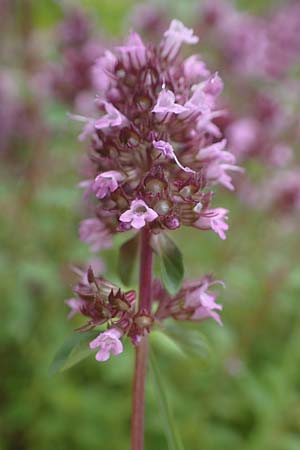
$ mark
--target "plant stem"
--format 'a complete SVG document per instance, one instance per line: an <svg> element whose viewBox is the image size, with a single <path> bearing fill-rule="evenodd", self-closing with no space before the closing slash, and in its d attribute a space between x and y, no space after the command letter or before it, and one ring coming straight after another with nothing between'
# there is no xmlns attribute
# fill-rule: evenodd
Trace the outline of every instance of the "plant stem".
<svg viewBox="0 0 300 450"><path fill-rule="evenodd" d="M144 336L139 344L136 348L135 363L135 369L133 385L132 418L132 426L131 430L132 434L132 450L144 450L144 414L145 392L145 387L148 357L148 337ZM149 230L143 229L141 233L140 256L140 268L139 291L139 311L151 311L151 295L152 273L152 265L153 259L152 250L150 244L150 239L151 235Z"/></svg>

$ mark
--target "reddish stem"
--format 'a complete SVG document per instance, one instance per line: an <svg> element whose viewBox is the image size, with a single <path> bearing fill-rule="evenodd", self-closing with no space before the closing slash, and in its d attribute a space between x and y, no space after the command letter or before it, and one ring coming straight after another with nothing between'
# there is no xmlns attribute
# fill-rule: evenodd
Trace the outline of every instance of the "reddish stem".
<svg viewBox="0 0 300 450"><path fill-rule="evenodd" d="M147 367L148 357L148 337L144 336L140 343L136 348L135 363L135 369L133 385L132 418L132 426L131 430L132 434L132 450L144 450L144 415L145 393L145 387ZM139 311L145 310L150 312L151 306L151 294L152 272L152 262L153 258L152 251L150 244L150 240L151 234L149 230L143 229L141 233L140 266L139 295Z"/></svg>
<svg viewBox="0 0 300 450"><path fill-rule="evenodd" d="M153 258L152 249L150 245L151 232L147 229L143 229L140 236L141 240L140 259L140 269L139 292L139 311L144 310L151 312L151 295L152 273L152 263Z"/></svg>

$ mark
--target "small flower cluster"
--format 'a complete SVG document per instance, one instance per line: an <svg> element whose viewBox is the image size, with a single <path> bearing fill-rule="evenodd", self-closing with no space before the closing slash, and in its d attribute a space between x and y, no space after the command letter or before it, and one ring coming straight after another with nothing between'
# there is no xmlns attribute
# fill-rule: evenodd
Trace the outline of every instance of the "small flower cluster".
<svg viewBox="0 0 300 450"><path fill-rule="evenodd" d="M299 63L300 42L299 38L300 20L300 6L298 1L292 0L285 2L264 16L259 16L245 12L241 12L234 8L231 2L222 0L209 0L202 5L200 13L200 27L211 31L218 42L218 46L228 66L239 73L239 77L249 76L277 80L288 76L290 70L294 65Z"/></svg>
<svg viewBox="0 0 300 450"><path fill-rule="evenodd" d="M66 12L66 16L63 22L57 27L55 39L57 40L57 47L61 60L61 64L53 64L47 68L46 74L50 90L59 99L69 104L75 105L77 109L84 111L85 107L86 97L92 90L92 80L90 72L95 60L102 54L102 49L98 41L94 40L92 37L90 20L79 10L71 10Z"/></svg>
<svg viewBox="0 0 300 450"><path fill-rule="evenodd" d="M218 324L223 325L217 310L222 310L222 306L216 303L217 294L211 291L210 287L216 284L224 284L220 281L214 281L211 276L207 276L200 280L185 283L179 293L172 297L165 290L159 280L154 280L153 287L153 302L155 306L153 312L145 311L136 311L135 305L136 301L136 294L134 290L123 292L120 288L101 277L95 276L91 265L86 272L81 274L81 280L74 289L76 297L65 301L71 309L69 319L79 313L89 319L78 331L87 331L102 325L106 326L107 330L102 332L90 342L90 349L97 349L96 357L97 361L106 361L111 355L119 355L123 350L122 337L128 336L134 345L138 345L142 337L149 332L154 325L160 323L168 317L172 317L176 320L188 320L200 322L212 317Z"/></svg>
<svg viewBox="0 0 300 450"><path fill-rule="evenodd" d="M186 225L203 230L213 230L222 239L226 238L228 211L223 207L211 208L213 186L221 185L229 189L235 189L229 172L242 170L235 164L235 158L226 148L226 142L215 121L225 113L215 107L223 87L223 82L217 73L211 73L198 55L189 56L185 60L180 57L180 49L183 43L197 44L198 38L178 20L173 20L159 45L145 45L138 33L132 33L124 46L118 47L112 52L107 50L97 61L93 69L92 76L98 93L95 102L96 113L94 117L73 116L85 124L80 140L90 139L86 178L80 185L86 189L84 199L94 214L80 224L80 238L91 246L91 251L98 251L111 245L113 235L118 232L146 229L149 236ZM106 360L110 353L119 354L122 350L121 338L127 335L136 346L144 334L149 332L155 323L169 317L179 320L201 321L211 317L221 324L217 311L223 308L215 302L216 295L208 290L214 283L210 276L193 283L185 283L178 294L171 298L160 286L160 296L156 297L157 283L153 288L154 294L150 304L157 300L158 307L145 310L135 307L135 293L122 291L110 283L94 276L93 271L89 269L88 280L75 288L78 298L67 301L73 312L78 312L90 318L83 330L106 324L108 330L103 332L90 344L92 348L98 348L97 359Z"/></svg>
<svg viewBox="0 0 300 450"><path fill-rule="evenodd" d="M173 297L170 296L161 284L159 280L154 280L153 293L153 298L158 302L158 307L155 316L155 318L161 321L169 317L173 317L176 320L190 320L200 322L209 318L213 318L219 325L223 325L221 319L217 311L222 311L222 306L216 302L217 294L210 290L211 286L218 284L224 287L224 283L219 280L214 280L212 276L208 275L199 280L185 282L179 292Z"/></svg>

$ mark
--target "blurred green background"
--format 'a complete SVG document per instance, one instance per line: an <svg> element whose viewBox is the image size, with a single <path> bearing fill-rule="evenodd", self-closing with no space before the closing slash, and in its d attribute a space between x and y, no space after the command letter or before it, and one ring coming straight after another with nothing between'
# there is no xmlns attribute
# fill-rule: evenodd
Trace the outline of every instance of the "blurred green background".
<svg viewBox="0 0 300 450"><path fill-rule="evenodd" d="M1 367L0 401L1 405L0 450L54 450L129 449L129 440L133 351L131 347L119 357L100 365L91 357L70 370L49 378L48 368L57 349L77 324L66 321L67 308L63 300L71 296L71 281L69 263L82 263L89 259L88 248L78 240L77 228L81 217L78 165L84 146L77 141L78 126L69 122L65 114L71 107L53 98L34 97L27 85L23 47L27 33L34 33L41 53L47 58L58 58L53 43L53 27L63 19L59 1L46 0L29 2L21 0L13 2L5 2L8 6L1 30L4 66L18 79L23 98L31 105L31 122L42 119L45 127L27 141L18 140L19 122L15 123L16 142L13 156L4 158L0 167L1 247L0 255ZM218 203L230 209L231 226L227 241L223 242L213 233L182 231L173 234L183 252L188 275L196 277L209 271L226 282L227 287L219 296L224 307L223 328L210 321L200 326L212 349L211 359L205 365L196 359L183 358L156 342L158 357L177 425L186 449L221 450L300 450L300 308L299 243L298 234L283 234L263 212L248 211L234 195L222 192ZM130 8L135 2L131 0L80 0L66 3L79 6L90 15L101 34L113 38L124 35L130 24ZM153 384L149 376L147 395L146 450L162 450L167 448ZM243 0L240 7L254 11L264 9L272 2ZM166 7L177 11L177 17L188 16L189 2L168 3ZM107 253L109 271L115 272L116 256L112 251ZM31 29L23 28L29 19Z"/></svg>

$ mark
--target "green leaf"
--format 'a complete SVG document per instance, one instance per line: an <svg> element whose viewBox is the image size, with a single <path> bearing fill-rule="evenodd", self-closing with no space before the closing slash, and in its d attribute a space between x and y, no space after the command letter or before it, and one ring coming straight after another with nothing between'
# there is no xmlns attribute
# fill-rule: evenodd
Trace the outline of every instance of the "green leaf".
<svg viewBox="0 0 300 450"><path fill-rule="evenodd" d="M173 325L168 325L164 328L163 333L167 335L172 341L176 346L177 348L184 356L197 358L197 362L206 367L210 365L212 361L213 357L212 349L206 337L202 333L195 329L189 329L183 326L172 324Z"/></svg>
<svg viewBox="0 0 300 450"><path fill-rule="evenodd" d="M152 245L154 250L159 257L162 280L166 289L171 295L175 295L180 288L183 280L184 273L184 269L182 255L180 251L174 242L164 233L161 233L152 237Z"/></svg>
<svg viewBox="0 0 300 450"><path fill-rule="evenodd" d="M150 364L154 386L155 386L163 420L164 420L164 429L166 436L169 450L184 450L184 448L175 425L173 415L171 410L166 396L166 392L159 368L156 361L156 358L152 349L151 348L150 355Z"/></svg>
<svg viewBox="0 0 300 450"><path fill-rule="evenodd" d="M137 234L124 243L120 248L119 253L118 265L117 267L118 273L123 284L127 286L129 285L131 280L137 255L139 239L139 235Z"/></svg>
<svg viewBox="0 0 300 450"><path fill-rule="evenodd" d="M51 365L49 369L49 374L53 375L57 373L68 369L87 357L93 354L90 349L88 343L93 339L99 334L99 331L91 331L89 332L79 333L75 333L67 338L61 347L56 354Z"/></svg>

